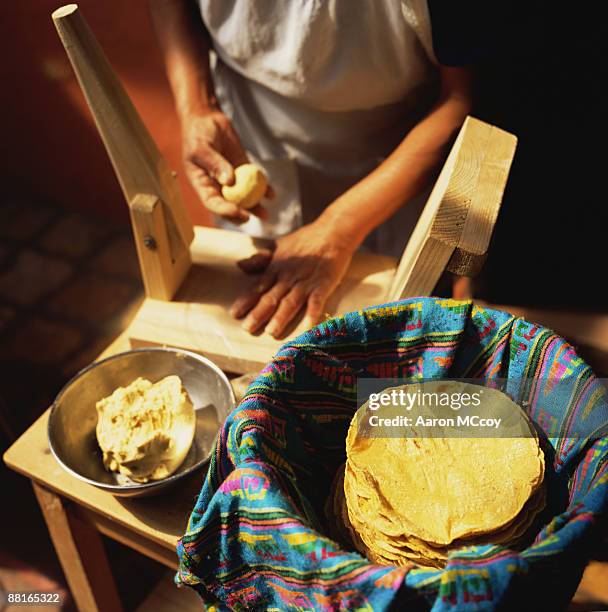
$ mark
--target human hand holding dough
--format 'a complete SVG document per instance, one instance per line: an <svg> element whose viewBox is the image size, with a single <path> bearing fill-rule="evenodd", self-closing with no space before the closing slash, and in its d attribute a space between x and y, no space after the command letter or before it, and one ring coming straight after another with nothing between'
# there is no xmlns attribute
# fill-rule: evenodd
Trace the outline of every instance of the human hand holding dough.
<svg viewBox="0 0 608 612"><path fill-rule="evenodd" d="M224 185L222 188L222 195L224 199L241 207L246 209L250 209L257 205L267 191L268 185L266 177L262 170L254 164L249 163L238 166L234 171L235 177L235 181L233 185Z"/></svg>

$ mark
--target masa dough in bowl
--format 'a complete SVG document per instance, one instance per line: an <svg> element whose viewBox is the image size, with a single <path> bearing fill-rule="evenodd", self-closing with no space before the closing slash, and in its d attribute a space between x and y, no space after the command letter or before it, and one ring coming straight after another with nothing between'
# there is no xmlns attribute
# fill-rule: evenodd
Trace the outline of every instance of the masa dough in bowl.
<svg viewBox="0 0 608 612"><path fill-rule="evenodd" d="M120 473L137 482L144 483L165 478L174 473L183 462L191 446L195 431L195 415L193 405L178 376L170 375L155 383L140 377L126 387L119 387L109 396L97 402L98 422L96 428L97 441L103 452L103 461L106 469Z"/></svg>

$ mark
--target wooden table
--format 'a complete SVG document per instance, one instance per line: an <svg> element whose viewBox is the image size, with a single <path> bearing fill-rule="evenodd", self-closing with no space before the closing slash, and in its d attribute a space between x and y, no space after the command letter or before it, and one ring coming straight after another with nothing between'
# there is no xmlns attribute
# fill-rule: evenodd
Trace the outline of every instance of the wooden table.
<svg viewBox="0 0 608 612"><path fill-rule="evenodd" d="M100 533L108 536L173 569L177 568L176 540L185 530L188 516L193 507L205 473L200 471L165 494L148 498L118 498L77 479L65 471L52 456L47 440L47 426L49 409L5 452L4 459L8 466L31 480L54 545L73 596L79 609L84 612L103 610L120 611L122 608L101 540ZM127 337L123 333L99 358L130 349Z"/></svg>
<svg viewBox="0 0 608 612"><path fill-rule="evenodd" d="M47 443L47 424L49 413L48 409L5 453L4 460L9 467L28 477L31 481L72 594L81 612L106 611L119 612L122 608L101 539L102 534L132 548L172 569L177 569L176 542L178 537L185 531L187 520L201 486L205 471L200 471L166 494L148 498L118 498L73 477L60 466L52 455ZM580 589L581 596L590 594L601 601L608 601L608 563L591 563L586 570ZM102 353L101 358L130 348L126 331Z"/></svg>

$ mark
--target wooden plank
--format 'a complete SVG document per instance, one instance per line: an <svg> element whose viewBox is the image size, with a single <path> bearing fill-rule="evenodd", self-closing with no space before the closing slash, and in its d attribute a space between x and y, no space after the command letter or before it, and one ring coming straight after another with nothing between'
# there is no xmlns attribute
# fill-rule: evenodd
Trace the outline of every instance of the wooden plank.
<svg viewBox="0 0 608 612"><path fill-rule="evenodd" d="M69 507L62 498L33 482L34 491L48 527L50 535L74 599L81 612L119 612L122 608L99 533L94 528L71 513Z"/></svg>
<svg viewBox="0 0 608 612"><path fill-rule="evenodd" d="M265 332L257 335L252 335L241 328L241 323L230 316L228 309L234 300L256 278L245 274L237 265L237 261L256 253L257 241L242 233L210 228L196 227L191 250L193 265L182 286L172 302L146 299L131 324L127 332L133 346L145 346L153 344L177 346L197 351L209 357L220 367L229 371L241 373L257 371L265 365L284 342L304 330L301 323L291 329L285 339L277 340ZM394 275L395 259L385 256L357 253L342 282L334 293L327 306L327 312L335 314L356 310L382 302Z"/></svg>
<svg viewBox="0 0 608 612"><path fill-rule="evenodd" d="M405 249L388 295L388 300L395 300L410 296L430 294L438 281L458 243L476 180L483 153L481 147L467 149L467 155L459 155L465 140L465 135L472 123L468 117L462 126Z"/></svg>
<svg viewBox="0 0 608 612"><path fill-rule="evenodd" d="M119 542L164 565L175 571L177 570L178 564L178 560L175 546L169 548L159 544L149 538L145 537L129 528L116 522L101 514L79 506L75 510L82 519L92 526L100 533Z"/></svg>
<svg viewBox="0 0 608 612"><path fill-rule="evenodd" d="M479 273L485 261L494 228L499 212L511 165L514 157L517 141L515 136L494 126L486 126L487 138L484 145L485 153L479 170L479 174L458 245L448 265L448 270L461 276L473 276Z"/></svg>
<svg viewBox="0 0 608 612"><path fill-rule="evenodd" d="M168 229L172 250L180 241L189 246L193 238L192 224L179 194L175 176L168 167L89 27L76 5L70 4L56 10L52 15L56 29L75 72L128 203L139 193L153 194L159 197L165 206L165 216L168 221Z"/></svg>
<svg viewBox="0 0 608 612"><path fill-rule="evenodd" d="M190 252L181 241L177 242L172 250L169 243L169 238L162 203L158 197L150 194L137 194L129 204L135 243L140 264L146 295L151 298L163 300L171 300L182 283L190 268L191 263Z"/></svg>
<svg viewBox="0 0 608 612"><path fill-rule="evenodd" d="M502 197L510 163L514 153L515 138L511 135L472 117L467 117L457 137L402 256L392 284L387 294L388 301L419 295L430 295L441 275L447 267L458 274L471 275L478 271L488 247Z"/></svg>
<svg viewBox="0 0 608 612"><path fill-rule="evenodd" d="M139 498L120 498L79 480L63 469L53 457L48 446L47 431L49 410L47 411L4 453L4 461L12 469L43 485L47 489L79 504L83 507L98 513L174 553L177 540L185 531L188 518L200 490L205 474L204 469L183 480L166 493L151 497Z"/></svg>

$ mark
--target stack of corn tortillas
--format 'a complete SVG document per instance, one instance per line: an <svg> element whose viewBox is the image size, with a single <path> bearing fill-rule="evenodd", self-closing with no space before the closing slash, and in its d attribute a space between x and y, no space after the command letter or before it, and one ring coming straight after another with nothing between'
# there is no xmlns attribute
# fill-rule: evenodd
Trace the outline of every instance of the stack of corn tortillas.
<svg viewBox="0 0 608 612"><path fill-rule="evenodd" d="M413 564L435 567L445 566L449 551L462 547L492 543L512 546L527 535L534 520L545 505L544 458L536 432L524 412L502 392L485 388L486 400L480 407L481 413L489 403L512 419L504 434L493 437L438 437L413 424L391 437L370 433L369 423L370 407L364 403L351 422L346 442L347 461L336 477L333 494L328 501L328 511L340 536L375 563L399 565ZM473 385L457 382L433 382L420 385L424 390L446 389L456 391ZM507 437L512 430L514 414L518 424L514 437Z"/></svg>

